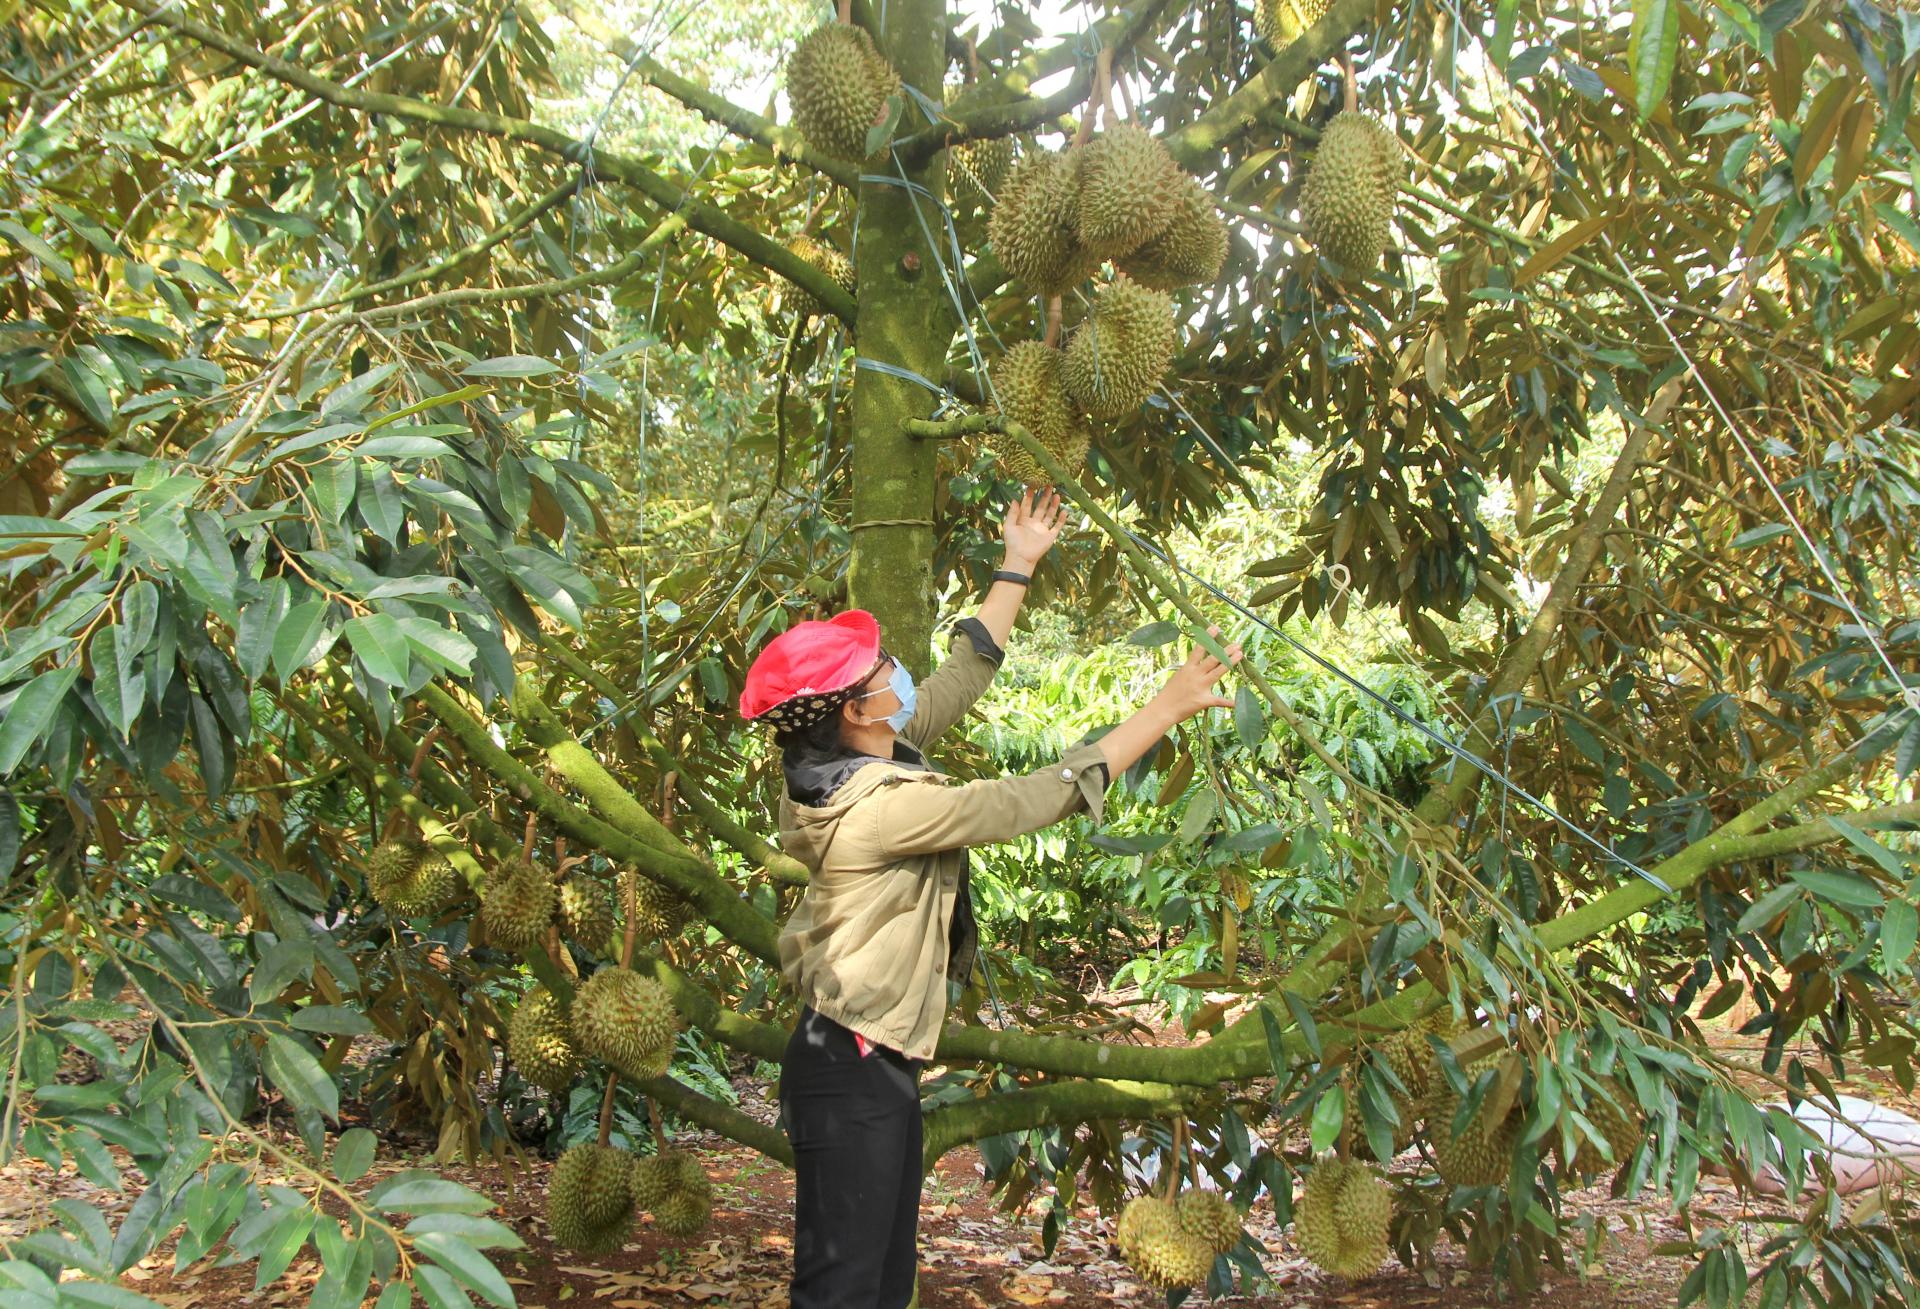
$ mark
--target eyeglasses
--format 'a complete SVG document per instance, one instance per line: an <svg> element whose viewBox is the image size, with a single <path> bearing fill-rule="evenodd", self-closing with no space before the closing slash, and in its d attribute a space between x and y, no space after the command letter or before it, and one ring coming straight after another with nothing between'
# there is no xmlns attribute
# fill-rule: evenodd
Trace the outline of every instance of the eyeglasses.
<svg viewBox="0 0 1920 1309"><path fill-rule="evenodd" d="M890 670L898 662L882 648L876 666L860 681L863 686L870 682L874 676L883 671L889 671L889 682L891 678ZM864 690L850 698L857 699L867 698L890 688L887 684L875 689Z"/></svg>

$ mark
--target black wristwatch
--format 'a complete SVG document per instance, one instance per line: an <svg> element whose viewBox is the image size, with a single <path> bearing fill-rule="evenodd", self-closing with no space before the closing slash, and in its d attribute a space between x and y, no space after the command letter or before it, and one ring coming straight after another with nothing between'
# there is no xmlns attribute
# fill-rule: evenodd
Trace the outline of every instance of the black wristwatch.
<svg viewBox="0 0 1920 1309"><path fill-rule="evenodd" d="M992 575L992 581L1006 581L1025 586L1030 584L1032 578L1028 575L1004 569L995 571Z"/></svg>

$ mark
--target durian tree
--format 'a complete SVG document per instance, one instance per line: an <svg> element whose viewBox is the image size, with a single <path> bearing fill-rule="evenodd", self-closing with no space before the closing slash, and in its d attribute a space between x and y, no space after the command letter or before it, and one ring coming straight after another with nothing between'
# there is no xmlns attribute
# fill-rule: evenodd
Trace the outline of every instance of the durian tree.
<svg viewBox="0 0 1920 1309"><path fill-rule="evenodd" d="M1442 1235L1522 1287L1583 1237L1575 1182L1670 1195L1688 1232L1686 1299L1891 1303L1912 1273L1905 1202L1848 1208L1782 1102L1821 1101L1863 1069L1912 1087L1920 622L1914 619L1918 16L1895 3L1415 4L1145 1L1050 33L1009 7L989 23L914 0L782 18L700 11L691 28L579 6L125 4L9 11L0 516L8 611L0 664L0 852L14 1011L2 1145L111 1183L121 1146L145 1189L113 1239L65 1210L0 1275L55 1304L54 1263L106 1279L178 1230L183 1264L224 1240L243 1258L289 1258L308 1229L326 1267L316 1303L513 1294L476 1252L518 1242L464 1187L408 1175L361 1194L372 1136L330 1132L354 1038L376 1034L392 1054L349 1090L434 1131L444 1160L505 1151L500 1086L640 1088L656 1105L782 1159L785 1139L674 1075L680 1033L777 1062L792 1009L773 969L776 928L806 880L769 828L778 768L732 712L741 671L767 636L821 608L865 606L923 672L942 616L981 589L995 510L1021 481L1055 482L1085 517L1031 593L1103 635L1232 626L1299 643L1313 621L1387 626L1454 717L1415 795L1384 794L1354 775L1352 749L1248 663L1227 745L1195 730L1120 783L1177 802L1234 916L1320 855L1335 879L1310 920L1250 924L1276 943L1182 1048L1142 1044L1070 996L1016 1031L959 1010L943 1036L927 1159L978 1140L1009 1203L1090 1186L1142 1276L1172 1292L1258 1270L1238 1212L1271 1202L1332 1274L1429 1261ZM583 1252L618 1248L640 1207L677 1235L705 1221L697 1161L614 1145L607 1115L554 1171L550 1230ZM1216 591L1168 546L1305 454L1318 480L1294 548ZM1702 1168L1810 1187L1755 1244L1691 1203ZM778 44L782 92L764 114L715 89L711 50ZM1764 1047L1744 1063L1702 1029L1740 1002ZM263 1086L291 1110L304 1151L248 1125ZM648 499L662 468L714 490L688 513ZM1336 779L1330 792L1261 753L1276 738ZM126 1049L98 1024L143 1015L153 1035ZM1164 1188L1132 1194L1139 1150L1161 1156ZM95 1061L79 1091L57 1075L69 1046Z"/></svg>

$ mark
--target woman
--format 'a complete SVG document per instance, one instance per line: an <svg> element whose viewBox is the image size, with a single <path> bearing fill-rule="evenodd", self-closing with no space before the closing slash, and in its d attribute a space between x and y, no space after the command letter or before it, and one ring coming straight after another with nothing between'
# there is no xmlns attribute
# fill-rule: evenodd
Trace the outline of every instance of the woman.
<svg viewBox="0 0 1920 1309"><path fill-rule="evenodd" d="M918 1074L933 1053L946 1011L970 974L977 938L967 887L967 847L1014 839L1085 809L1099 822L1109 781L1152 748L1178 723L1229 701L1212 690L1228 666L1197 648L1147 705L1103 736L1030 775L955 784L927 762L923 749L967 712L1000 665L1030 574L1060 534L1065 509L1051 490L1036 503L1031 492L1011 506L1003 524L1004 564L976 615L956 622L948 656L922 686L882 648L876 620L861 610L798 624L768 644L748 671L740 712L776 726L786 784L779 820L782 848L810 867L810 885L778 941L783 972L804 1005L784 1056L780 1114L797 1156L792 1309L900 1309L914 1297L922 1140Z"/></svg>

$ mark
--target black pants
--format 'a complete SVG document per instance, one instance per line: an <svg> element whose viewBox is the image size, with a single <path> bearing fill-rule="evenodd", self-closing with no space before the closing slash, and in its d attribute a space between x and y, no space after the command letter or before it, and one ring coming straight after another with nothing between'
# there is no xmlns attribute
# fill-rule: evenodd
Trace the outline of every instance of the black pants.
<svg viewBox="0 0 1920 1309"><path fill-rule="evenodd" d="M881 1047L863 1058L849 1029L805 1007L788 1044L781 1077L781 1119L795 1151L794 1271L790 1287L790 1309L905 1309L914 1291L918 1210L922 1184L922 1124L917 1077L924 1062Z"/></svg>

